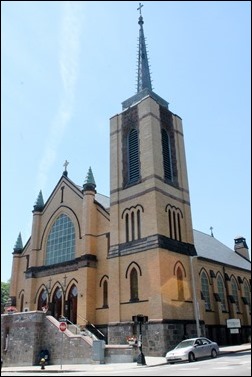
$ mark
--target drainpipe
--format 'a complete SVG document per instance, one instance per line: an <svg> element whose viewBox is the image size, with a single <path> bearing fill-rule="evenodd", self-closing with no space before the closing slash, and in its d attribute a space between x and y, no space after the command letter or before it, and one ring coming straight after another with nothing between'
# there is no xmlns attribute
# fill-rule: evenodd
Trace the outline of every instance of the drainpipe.
<svg viewBox="0 0 252 377"><path fill-rule="evenodd" d="M190 263L192 279L193 300L194 309L194 313L196 324L197 336L199 337L201 336L201 332L199 320L199 316L198 303L196 293L195 282L195 278L193 264L193 259L199 257L197 256L190 256Z"/></svg>

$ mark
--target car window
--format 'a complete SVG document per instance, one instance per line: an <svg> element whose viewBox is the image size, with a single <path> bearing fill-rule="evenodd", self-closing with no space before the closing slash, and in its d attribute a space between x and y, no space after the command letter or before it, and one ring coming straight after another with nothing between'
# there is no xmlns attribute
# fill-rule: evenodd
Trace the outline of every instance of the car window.
<svg viewBox="0 0 252 377"><path fill-rule="evenodd" d="M206 344L204 345L209 344L211 343L208 339L204 338L205 339L202 339L203 344Z"/></svg>
<svg viewBox="0 0 252 377"><path fill-rule="evenodd" d="M195 342L195 345L202 345L202 341L199 339L198 338Z"/></svg>
<svg viewBox="0 0 252 377"><path fill-rule="evenodd" d="M178 348L187 348L185 347L193 346L194 342L193 340L185 340L183 341L176 346L176 350Z"/></svg>

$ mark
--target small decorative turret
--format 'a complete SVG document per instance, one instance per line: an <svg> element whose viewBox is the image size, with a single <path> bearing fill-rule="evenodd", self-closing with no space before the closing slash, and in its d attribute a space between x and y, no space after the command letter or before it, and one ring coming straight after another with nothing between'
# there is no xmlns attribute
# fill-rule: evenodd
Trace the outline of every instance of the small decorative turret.
<svg viewBox="0 0 252 377"><path fill-rule="evenodd" d="M17 253L22 251L23 249L23 244L21 235L21 231L18 236L17 240L13 249L14 253Z"/></svg>
<svg viewBox="0 0 252 377"><path fill-rule="evenodd" d="M236 253L237 253L248 260L249 260L249 253L247 243L245 238L241 236L237 236L234 240L235 244L234 245L234 249Z"/></svg>
<svg viewBox="0 0 252 377"><path fill-rule="evenodd" d="M85 181L83 185L83 191L84 191L90 190L96 192L95 187L96 189L96 184L94 178L91 167L90 166L85 180Z"/></svg>
<svg viewBox="0 0 252 377"><path fill-rule="evenodd" d="M44 202L42 194L42 192L40 189L39 195L38 195L36 203L35 203L33 212L36 211L41 212L43 210L44 206Z"/></svg>

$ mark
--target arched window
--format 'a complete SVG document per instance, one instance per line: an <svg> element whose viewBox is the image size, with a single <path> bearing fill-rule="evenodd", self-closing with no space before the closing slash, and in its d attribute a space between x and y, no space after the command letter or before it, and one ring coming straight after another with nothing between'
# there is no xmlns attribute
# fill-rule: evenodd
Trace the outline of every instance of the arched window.
<svg viewBox="0 0 252 377"><path fill-rule="evenodd" d="M180 241L182 241L182 232L181 219L183 219L183 214L180 208L174 206L169 203L165 208L165 210L168 214L168 232L169 238L174 239Z"/></svg>
<svg viewBox="0 0 252 377"><path fill-rule="evenodd" d="M180 267L177 268L177 274L176 272L177 278L178 295L178 300L183 301L184 299L184 292L183 279L183 275L182 271Z"/></svg>
<svg viewBox="0 0 252 377"><path fill-rule="evenodd" d="M205 272L203 271L201 275L201 287L203 295L205 302L205 309L207 310L211 310L211 306L209 290L209 284L207 276Z"/></svg>
<svg viewBox="0 0 252 377"><path fill-rule="evenodd" d="M144 211L144 208L140 205L137 204L136 206L133 206L129 208L125 208L122 214L122 219L125 219L125 242L130 242L141 238L141 213L145 212Z"/></svg>
<svg viewBox="0 0 252 377"><path fill-rule="evenodd" d="M132 129L129 133L128 138L128 163L129 183L135 183L139 180L140 176L139 157L139 148L138 137L138 133L136 129Z"/></svg>
<svg viewBox="0 0 252 377"><path fill-rule="evenodd" d="M237 284L234 278L233 277L231 282L232 296L233 296L236 306L236 311L237 313L240 312L239 300L238 295L238 291Z"/></svg>
<svg viewBox="0 0 252 377"><path fill-rule="evenodd" d="M131 272L130 273L130 301L137 301L139 300L138 295L138 276L137 272L135 268L132 268Z"/></svg>
<svg viewBox="0 0 252 377"><path fill-rule="evenodd" d="M217 279L217 287L219 296L221 300L221 307L222 311L226 311L226 306L225 293L224 284L222 279L220 275L219 275Z"/></svg>
<svg viewBox="0 0 252 377"><path fill-rule="evenodd" d="M168 134L166 130L164 129L162 129L162 142L163 158L164 176L166 180L172 181L173 179L172 165L171 156L171 152L170 139Z"/></svg>
<svg viewBox="0 0 252 377"><path fill-rule="evenodd" d="M246 280L244 282L244 295L248 303L249 308L249 312L251 312L251 295L250 291L249 286Z"/></svg>
<svg viewBox="0 0 252 377"><path fill-rule="evenodd" d="M106 279L103 284L103 307L107 308L108 306L108 283Z"/></svg>
<svg viewBox="0 0 252 377"><path fill-rule="evenodd" d="M57 218L52 227L47 240L46 251L46 259L45 264L47 265L59 263L73 259L75 255L75 231L74 226L72 222L64 213Z"/></svg>

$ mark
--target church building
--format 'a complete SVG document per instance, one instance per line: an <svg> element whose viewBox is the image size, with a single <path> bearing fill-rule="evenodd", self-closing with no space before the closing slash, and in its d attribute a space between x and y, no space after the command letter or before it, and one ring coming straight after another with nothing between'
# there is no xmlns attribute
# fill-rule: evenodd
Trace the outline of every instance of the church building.
<svg viewBox="0 0 252 377"><path fill-rule="evenodd" d="M66 161L64 170L49 198L44 202L43 195L40 191L32 212L33 219L31 235L24 246L20 232L14 249L10 291L11 304L21 311L44 310L58 320L64 315L70 323L80 326L88 326L103 335L107 344L127 344L126 338L131 335L139 336L139 322L142 322L142 337L144 353L151 356L161 356L186 336L204 335L222 345L249 341L251 321L251 263L245 238L241 236L234 238L234 250L230 249L211 235L193 229L182 119L171 111L167 101L153 92L143 27L144 23L140 5L138 61L137 93L123 102L121 112L110 118L110 198L101 194L95 182L95 176L87 160L87 177L78 185L71 180ZM230 319L235 319L235 329L229 328Z"/></svg>

